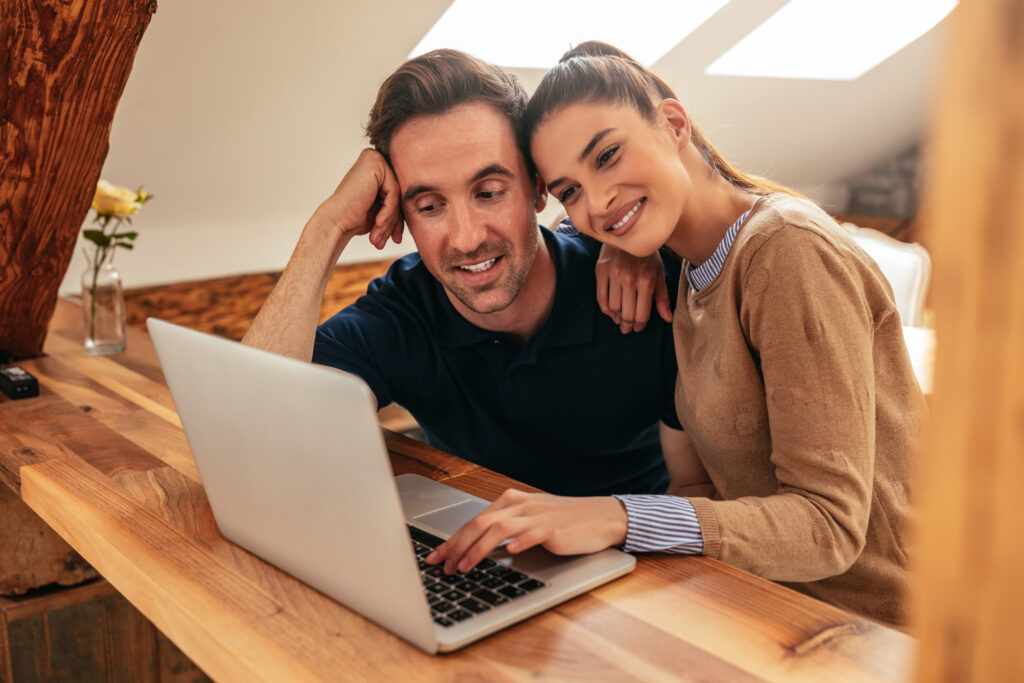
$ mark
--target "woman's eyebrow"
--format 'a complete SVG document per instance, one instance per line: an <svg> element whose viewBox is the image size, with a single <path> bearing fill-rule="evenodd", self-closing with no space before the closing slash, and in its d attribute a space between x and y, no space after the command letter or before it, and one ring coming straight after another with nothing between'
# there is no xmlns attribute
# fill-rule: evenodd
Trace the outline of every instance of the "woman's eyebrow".
<svg viewBox="0 0 1024 683"><path fill-rule="evenodd" d="M578 162L582 163L604 136L616 129L611 127L598 132L591 138L578 157ZM561 177L547 184L549 191L563 183L567 178Z"/></svg>
<svg viewBox="0 0 1024 683"><path fill-rule="evenodd" d="M578 158L578 160L581 164L584 160L605 135L615 130L612 126L603 130L594 135L584 148Z"/></svg>

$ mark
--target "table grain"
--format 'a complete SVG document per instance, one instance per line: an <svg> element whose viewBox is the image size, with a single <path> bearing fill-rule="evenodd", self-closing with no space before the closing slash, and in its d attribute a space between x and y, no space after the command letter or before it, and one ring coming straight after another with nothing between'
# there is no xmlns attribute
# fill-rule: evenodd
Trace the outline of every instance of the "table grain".
<svg viewBox="0 0 1024 683"><path fill-rule="evenodd" d="M440 680L475 678L490 680L530 679L764 681L899 681L911 676L915 643L911 637L709 558L641 554L635 572L452 654L429 656L220 536L148 334L130 327L127 352L111 356L90 356L82 349L80 312L75 303L60 301L41 357L21 364L40 379L40 397L16 401L0 398L0 481L11 488L131 602L213 678L224 681L373 679ZM490 500L510 485L527 488L505 477L395 433L384 432L395 473L415 472Z"/></svg>

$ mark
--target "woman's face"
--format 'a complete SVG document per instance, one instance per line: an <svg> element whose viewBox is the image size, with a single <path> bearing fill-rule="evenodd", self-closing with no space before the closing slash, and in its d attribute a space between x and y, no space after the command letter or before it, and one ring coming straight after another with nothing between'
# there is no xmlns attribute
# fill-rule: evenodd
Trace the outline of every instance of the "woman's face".
<svg viewBox="0 0 1024 683"><path fill-rule="evenodd" d="M531 141L531 152L552 196L561 201L577 229L586 234L637 256L647 256L665 244L680 220L691 185L689 176L680 158L680 152L689 140L689 126L681 107L671 99L657 106L655 122L648 121L632 107L605 103L584 103L572 104L547 117L537 129ZM679 116L672 116L677 108Z"/></svg>

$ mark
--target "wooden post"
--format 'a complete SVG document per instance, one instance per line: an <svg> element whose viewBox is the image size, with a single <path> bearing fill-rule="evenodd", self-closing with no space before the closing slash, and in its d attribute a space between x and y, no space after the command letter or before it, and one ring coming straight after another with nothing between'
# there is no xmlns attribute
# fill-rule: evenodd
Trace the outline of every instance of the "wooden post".
<svg viewBox="0 0 1024 683"><path fill-rule="evenodd" d="M926 175L930 220L926 223L935 272L934 294L938 345L929 442L920 458L922 488L920 525L915 556L917 571L914 593L915 632L921 639L918 674L922 681L1007 681L1024 679L1024 657L1020 628L1024 605L1024 504L1024 146L1024 3L1020 0L964 0L955 11L952 38L941 74L935 134Z"/></svg>
<svg viewBox="0 0 1024 683"><path fill-rule="evenodd" d="M0 61L7 78L0 77L0 348L22 358L40 354L48 323L81 226L86 217L106 154L113 116L143 34L157 5L155 0L4 0L0 20Z"/></svg>

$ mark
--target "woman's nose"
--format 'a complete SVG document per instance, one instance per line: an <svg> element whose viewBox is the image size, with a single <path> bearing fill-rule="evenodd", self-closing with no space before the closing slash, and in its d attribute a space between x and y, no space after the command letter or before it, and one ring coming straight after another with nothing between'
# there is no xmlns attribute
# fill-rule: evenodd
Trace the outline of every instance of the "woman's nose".
<svg viewBox="0 0 1024 683"><path fill-rule="evenodd" d="M612 210L616 194L614 185L608 183L600 185L592 185L590 192L586 193L588 200L588 208L592 216L599 217L604 217Z"/></svg>

